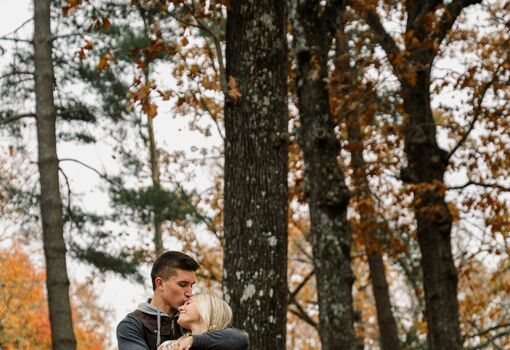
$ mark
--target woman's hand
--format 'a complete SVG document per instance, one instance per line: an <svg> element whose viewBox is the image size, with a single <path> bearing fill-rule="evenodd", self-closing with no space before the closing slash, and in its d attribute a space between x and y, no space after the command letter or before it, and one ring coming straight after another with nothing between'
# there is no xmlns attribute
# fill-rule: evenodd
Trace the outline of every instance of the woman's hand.
<svg viewBox="0 0 510 350"><path fill-rule="evenodd" d="M170 340L172 341L166 341L161 344L158 348L157 350L169 350L173 348L171 348L172 344L176 341Z"/></svg>

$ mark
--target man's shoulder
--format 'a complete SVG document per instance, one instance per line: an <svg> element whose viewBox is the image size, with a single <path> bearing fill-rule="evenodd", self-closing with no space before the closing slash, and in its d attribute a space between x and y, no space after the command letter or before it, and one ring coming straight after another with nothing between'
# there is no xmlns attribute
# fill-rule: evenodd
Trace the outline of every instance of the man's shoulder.
<svg viewBox="0 0 510 350"><path fill-rule="evenodd" d="M125 331L130 331L137 330L142 331L142 325L140 321L137 316L138 315L137 310L129 313L118 323L117 328L117 333Z"/></svg>

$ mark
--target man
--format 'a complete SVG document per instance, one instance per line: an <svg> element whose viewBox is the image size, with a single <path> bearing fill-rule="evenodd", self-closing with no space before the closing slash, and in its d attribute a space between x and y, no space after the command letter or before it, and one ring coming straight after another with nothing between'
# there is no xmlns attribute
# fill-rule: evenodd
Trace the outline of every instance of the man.
<svg viewBox="0 0 510 350"><path fill-rule="evenodd" d="M125 317L117 327L117 338L119 350L156 350L161 343L167 340L176 340L185 334L184 330L177 324L178 314L177 309L187 301L192 295L192 287L196 281L196 271L200 265L191 257L183 253L175 251L167 251L159 256L154 263L151 272L151 277L153 289L153 297L145 303L140 304L136 310ZM182 338L172 349L178 350L183 349L206 350L218 349L227 350L242 350L247 349L249 342L247 334L239 329L229 328L221 330Z"/></svg>

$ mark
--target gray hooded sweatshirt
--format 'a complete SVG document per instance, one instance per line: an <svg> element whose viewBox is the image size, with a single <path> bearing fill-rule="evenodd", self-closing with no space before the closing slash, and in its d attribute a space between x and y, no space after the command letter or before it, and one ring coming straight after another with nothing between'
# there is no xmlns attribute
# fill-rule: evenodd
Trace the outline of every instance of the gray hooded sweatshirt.
<svg viewBox="0 0 510 350"><path fill-rule="evenodd" d="M131 313L126 316L117 326L117 338L119 350L155 350L163 341L169 339L162 339L160 334L165 334L163 327L165 324L166 334L173 339L177 339L185 333L185 330L177 324L178 313L171 317L148 302L139 304L136 313L143 316L143 320L155 325L157 329L153 330L156 335L156 348L154 349L146 342L144 331L144 325ZM248 348L249 344L248 333L235 328L228 328L212 332L193 335L193 344L192 349L197 350L244 350ZM170 330L168 333L168 325L170 321Z"/></svg>

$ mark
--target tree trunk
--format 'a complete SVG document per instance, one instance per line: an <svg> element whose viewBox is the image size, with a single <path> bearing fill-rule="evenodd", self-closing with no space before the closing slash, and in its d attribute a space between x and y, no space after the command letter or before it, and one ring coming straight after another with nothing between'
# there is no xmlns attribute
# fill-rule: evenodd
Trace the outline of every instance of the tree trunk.
<svg viewBox="0 0 510 350"><path fill-rule="evenodd" d="M147 115L147 134L148 140L149 160L152 185L156 190L161 190L161 188L159 154L155 138L153 122L153 117ZM154 243L154 251L155 257L157 257L164 252L162 232L162 227L161 210L155 206L152 213L153 217L154 233L153 241ZM139 13L144 25L144 34L148 39L150 37L150 27L152 19L145 8L141 6ZM150 80L150 69L151 61L146 57L143 70L144 76L144 83L149 86ZM151 43L149 39L147 41L147 47L150 47Z"/></svg>
<svg viewBox="0 0 510 350"><path fill-rule="evenodd" d="M462 339L460 331L457 292L457 273L451 251L451 239L452 217L445 200L445 186L443 180L449 157L444 150L439 149L436 138L436 126L430 103L430 75L433 62L443 41L464 8L482 2L482 0L452 0L443 4L434 0L406 1L407 24L404 36L405 47L403 51L384 28L375 8L361 1L354 1L353 5L365 18L385 52L401 85L400 94L404 102L404 129L405 137L404 146L408 162L407 168L402 170L401 179L411 186L414 194L414 208L417 224L418 242L420 246L428 332L427 339L429 349L440 350L462 350Z"/></svg>
<svg viewBox="0 0 510 350"><path fill-rule="evenodd" d="M34 36L35 89L36 97L36 112L38 147L38 161L40 176L41 200L41 210L44 252L45 253L48 300L52 339L52 350L67 350L76 348L76 341L73 331L69 293L69 281L66 266L66 247L63 235L63 215L59 184L58 163L56 148L56 136L55 132L56 114L53 95L54 79L52 56L52 38L50 26L50 0L36 0L34 4L35 15L34 20L35 31Z"/></svg>
<svg viewBox="0 0 510 350"><path fill-rule="evenodd" d="M346 111L347 135L351 157L353 188L353 198L354 206L360 216L360 233L364 238L366 254L368 258L369 271L376 306L378 326L380 335L379 340L382 350L401 350L402 346L398 334L397 323L393 314L388 285L385 273L385 268L379 234L381 231L380 226L377 222L377 214L366 171L366 164L363 157L363 141L360 122L362 110ZM355 72L350 65L350 57L345 30L345 24L342 20L337 32L334 64L335 68L332 81L332 88L338 87L334 94L347 95L346 99L359 101L371 93L371 91L361 90L357 81Z"/></svg>
<svg viewBox="0 0 510 350"><path fill-rule="evenodd" d="M428 327L428 335L427 339L429 349L447 350L452 349L462 349L462 342L460 332L457 293L457 272L455 267L451 250L451 239L452 217L444 198L445 188L443 181L444 173L446 166L446 154L438 147L435 136L436 130L430 106L429 93L429 74L420 78L420 82L413 87L403 85L404 109L410 118L405 127L405 149L408 160L408 166L403 173L404 178L414 187L414 199L413 204L417 222L418 241L422 255L421 260L426 307L426 316Z"/></svg>
<svg viewBox="0 0 510 350"><path fill-rule="evenodd" d="M151 116L147 116L147 128L150 166L152 185L155 189L160 190L161 188L159 154L155 138L153 123L153 119ZM162 232L162 227L161 212L160 208L155 207L153 211L154 239L153 237L155 257L157 257L164 252ZM144 71L145 84L149 84L150 79L149 66L149 62L147 62Z"/></svg>
<svg viewBox="0 0 510 350"><path fill-rule="evenodd" d="M354 278L351 268L351 243L352 239L346 216L349 199L349 193L345 183L345 177L337 161L340 149L330 112L328 90L326 83L328 75L328 64L327 55L330 48L338 19L345 8L345 2L329 1L320 16L320 1L292 1L291 19L298 67L297 90L301 125L298 131L298 142L304 153L305 167L305 194L307 198L310 212L313 259L316 272L319 313L319 333L323 350L340 349L357 349L357 344L354 328L354 320L352 300L352 286Z"/></svg>
<svg viewBox="0 0 510 350"><path fill-rule="evenodd" d="M287 289L287 233L288 189L287 180L288 144L287 77L286 6L284 1L252 0L234 0L228 10L227 19L226 67L230 90L225 102L225 174L224 217L225 243L224 276L224 290L226 299L233 308L234 324L250 333L251 350L285 349L286 335Z"/></svg>
<svg viewBox="0 0 510 350"><path fill-rule="evenodd" d="M385 274L385 268L379 236L380 229L376 219L377 215L365 171L365 164L362 153L363 148L358 145L362 142L360 133L359 116L350 115L348 118L348 135L349 143L359 143L350 146L351 151L353 174L353 183L355 200L359 202L357 206L360 217L362 233L365 243L365 249L368 259L369 270L376 307L378 324L380 336L379 339L382 350L396 350L403 349L398 334L398 329L396 321L393 314L388 285Z"/></svg>

